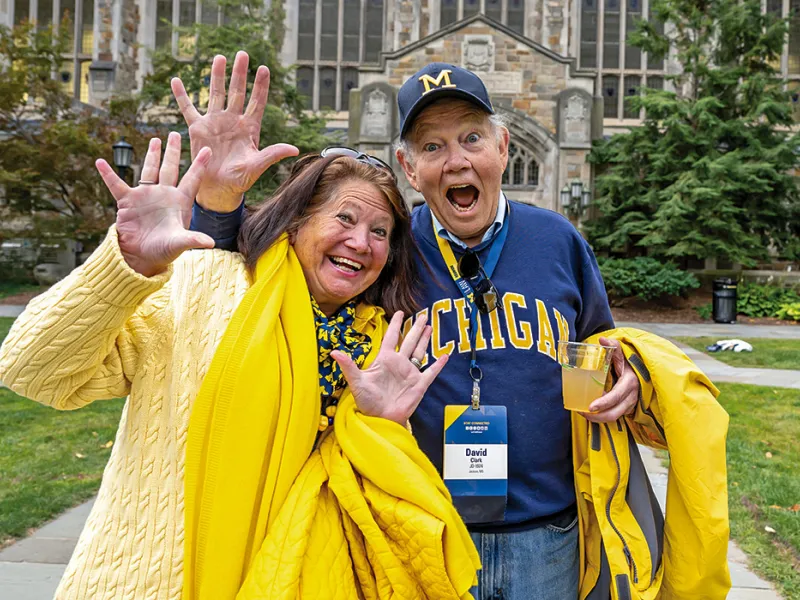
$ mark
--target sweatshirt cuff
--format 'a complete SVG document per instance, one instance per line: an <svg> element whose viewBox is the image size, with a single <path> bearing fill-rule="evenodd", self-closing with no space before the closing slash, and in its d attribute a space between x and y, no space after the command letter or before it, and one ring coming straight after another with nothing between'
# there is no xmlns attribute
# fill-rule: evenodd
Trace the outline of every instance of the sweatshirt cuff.
<svg viewBox="0 0 800 600"><path fill-rule="evenodd" d="M215 248L232 251L236 251L239 231L243 220L245 205L244 200L233 212L218 212L206 209L195 202L193 206L190 229L204 233L213 238L215 242Z"/></svg>
<svg viewBox="0 0 800 600"><path fill-rule="evenodd" d="M105 239L82 266L84 278L94 293L113 306L124 307L137 306L148 296L160 289L170 279L172 272L172 264L165 272L149 278L138 273L129 266L122 255L119 245L116 227L112 225Z"/></svg>

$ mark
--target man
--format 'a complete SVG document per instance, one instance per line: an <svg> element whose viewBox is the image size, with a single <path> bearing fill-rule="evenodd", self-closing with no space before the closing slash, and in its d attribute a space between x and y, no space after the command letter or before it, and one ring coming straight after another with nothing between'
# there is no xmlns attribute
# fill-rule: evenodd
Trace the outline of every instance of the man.
<svg viewBox="0 0 800 600"><path fill-rule="evenodd" d="M412 187L424 196L426 204L414 213L412 232L437 281L423 281L421 302L433 327L431 354L433 358L453 349L449 365L435 381L412 419L412 428L422 448L448 480L448 469L442 458L445 405L470 403L475 362L482 372L479 388L481 404L505 406L507 412L508 474L507 501L503 521L469 524L482 559L479 598L529 598L556 599L577 598L579 568L569 413L562 408L561 368L556 359L558 340L581 340L614 326L603 283L591 249L566 219L553 212L507 201L500 188L508 157L509 132L496 117L484 83L473 73L452 65L436 63L427 66L404 83L397 98L401 117L401 140L396 155ZM448 270L445 258L448 245L457 257L469 249L488 270L493 253L500 252L492 273L485 273L496 289L500 310L481 312L473 364L467 303ZM594 403L589 420L612 422L627 412L637 403L638 379L619 354L616 369L620 377L612 391Z"/></svg>
<svg viewBox="0 0 800 600"><path fill-rule="evenodd" d="M431 386L410 423L422 449L442 473L472 533L482 561L477 598L563 600L578 597L579 561L576 503L571 456L570 413L563 408L560 367L556 356L558 340L581 340L614 326L604 287L592 250L570 223L555 212L507 201L500 188L508 157L509 132L496 115L484 85L476 75L452 64L430 63L401 87L398 98L402 134L396 155L411 186L423 195L427 203L414 212L412 232L431 270L422 269L420 300L434 333L422 365L445 353L453 353L447 366ZM613 422L632 410L638 399L639 381L618 350L613 363L617 378L612 390L593 403L585 417L594 422ZM200 194L191 225L221 241L233 239L240 220L239 198L230 205L204 206ZM444 443L457 426L472 439L490 445L507 442L503 457L485 455L479 443L474 456L455 456L466 444ZM488 489L482 481L484 468L492 473ZM238 74L235 63L230 93ZM482 418L463 421L474 414Z"/></svg>

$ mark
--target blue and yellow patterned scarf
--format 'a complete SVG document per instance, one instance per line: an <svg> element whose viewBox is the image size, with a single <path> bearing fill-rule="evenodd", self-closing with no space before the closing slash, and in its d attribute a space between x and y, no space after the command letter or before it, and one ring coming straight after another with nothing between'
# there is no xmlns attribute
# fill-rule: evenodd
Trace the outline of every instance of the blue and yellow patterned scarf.
<svg viewBox="0 0 800 600"><path fill-rule="evenodd" d="M330 356L331 351L338 350L348 355L361 368L371 349L371 340L368 336L357 331L353 327L356 308L356 301L352 300L344 305L333 316L328 317L322 312L317 303L312 296L311 301L315 319L318 343L319 363L319 382L322 395L327 396L332 396L336 390L346 387L346 381L339 365Z"/></svg>

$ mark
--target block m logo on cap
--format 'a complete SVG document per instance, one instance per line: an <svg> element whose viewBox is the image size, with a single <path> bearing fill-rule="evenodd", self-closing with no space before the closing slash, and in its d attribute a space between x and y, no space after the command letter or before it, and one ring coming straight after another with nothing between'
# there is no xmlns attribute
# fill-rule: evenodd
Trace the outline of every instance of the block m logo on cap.
<svg viewBox="0 0 800 600"><path fill-rule="evenodd" d="M423 83L425 90L422 95L427 94L432 91L439 88L456 88L456 84L452 84L450 78L451 70L443 69L435 79L430 75L424 74L417 79ZM443 81L445 85L441 85Z"/></svg>

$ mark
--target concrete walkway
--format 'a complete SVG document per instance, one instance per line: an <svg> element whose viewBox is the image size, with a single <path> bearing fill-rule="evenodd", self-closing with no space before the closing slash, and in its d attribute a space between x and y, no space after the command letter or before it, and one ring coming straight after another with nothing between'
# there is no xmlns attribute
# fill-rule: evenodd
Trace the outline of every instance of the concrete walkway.
<svg viewBox="0 0 800 600"><path fill-rule="evenodd" d="M800 339L800 325L757 325L702 323L695 324L617 322L617 327L631 327L645 330L664 337L716 337L720 339L738 338L742 339L753 338Z"/></svg>
<svg viewBox="0 0 800 600"><path fill-rule="evenodd" d="M25 305L0 305L0 317L10 317L15 318L19 316L25 309Z"/></svg>
<svg viewBox="0 0 800 600"><path fill-rule="evenodd" d="M648 331L667 338L678 337L714 337L718 339L746 339L751 338L800 339L800 326L780 326L695 324L621 323L617 323L621 327L632 327ZM788 370L757 368L743 368L733 367L697 350L683 344L676 343L714 382L728 382L786 388L800 389L800 370Z"/></svg>
<svg viewBox="0 0 800 600"><path fill-rule="evenodd" d="M36 531L29 537L19 541L0 552L0 598L11 600L51 600L75 546L79 535L88 516L94 499L66 512L58 518Z"/></svg>
<svg viewBox="0 0 800 600"><path fill-rule="evenodd" d="M24 539L0 552L0 598L12 600L50 600L75 546L78 537L92 505L91 501L69 511ZM785 326L651 324L619 323L618 325L644 329L665 337L676 336L710 336L746 338L767 337L800 339L800 327ZM800 388L800 371L779 371L764 369L739 369L729 366L690 348L681 347L714 381L731 381L776 387L789 387ZM733 587L727 600L781 600L780 595L766 582L749 570L746 555L731 541L728 554ZM648 448L640 447L643 458L661 506L666 506L667 470ZM23 307L0 306L0 316L17 316Z"/></svg>

